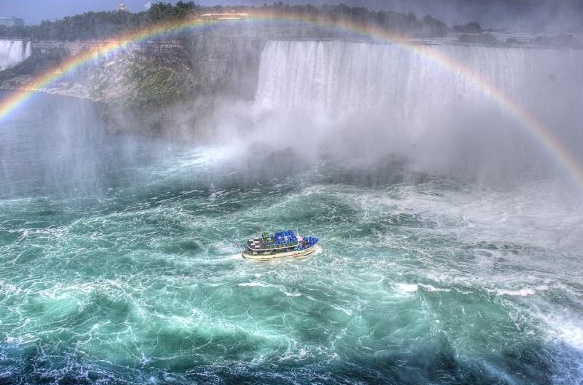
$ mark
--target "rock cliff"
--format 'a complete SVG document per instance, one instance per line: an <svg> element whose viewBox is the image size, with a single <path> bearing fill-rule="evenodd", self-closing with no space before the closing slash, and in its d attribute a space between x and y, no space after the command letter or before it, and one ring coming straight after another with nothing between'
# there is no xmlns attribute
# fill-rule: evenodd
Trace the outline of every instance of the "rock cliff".
<svg viewBox="0 0 583 385"><path fill-rule="evenodd" d="M247 33L243 30L231 28L227 31L217 30L189 33L124 45L120 48L109 50L107 41L66 42L56 41L42 41L32 42L32 54L30 58L10 70L0 72L0 89L26 88L30 81L44 74L51 73L55 79L42 89L43 92L86 98L100 102L104 105L103 116L109 121L112 132L135 132L148 135L170 135L198 139L204 136L206 127L218 102L230 99L253 100L257 84L260 56L266 37ZM77 57L87 57L88 52L95 55L72 66Z"/></svg>

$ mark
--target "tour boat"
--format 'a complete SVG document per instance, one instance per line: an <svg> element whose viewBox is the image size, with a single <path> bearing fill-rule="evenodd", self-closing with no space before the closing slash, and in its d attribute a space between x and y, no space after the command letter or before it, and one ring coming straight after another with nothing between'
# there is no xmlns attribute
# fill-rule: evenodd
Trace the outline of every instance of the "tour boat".
<svg viewBox="0 0 583 385"><path fill-rule="evenodd" d="M318 238L309 236L303 236L297 235L292 229L271 234L267 232L262 232L260 236L247 241L245 249L242 253L242 257L249 260L258 261L267 261L290 257L293 258L302 258L311 254L315 251Z"/></svg>

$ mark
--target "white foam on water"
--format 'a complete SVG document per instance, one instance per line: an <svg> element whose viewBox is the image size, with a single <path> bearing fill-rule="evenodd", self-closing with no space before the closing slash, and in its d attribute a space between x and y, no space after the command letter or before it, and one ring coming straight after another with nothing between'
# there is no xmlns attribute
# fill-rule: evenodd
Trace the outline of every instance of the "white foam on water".
<svg viewBox="0 0 583 385"><path fill-rule="evenodd" d="M451 290L452 289L444 288L438 288L434 286L426 284L422 284L419 286L430 292L450 292Z"/></svg>
<svg viewBox="0 0 583 385"><path fill-rule="evenodd" d="M400 283L396 283L395 286L397 292L408 294L414 293L418 290L419 286L416 284Z"/></svg>
<svg viewBox="0 0 583 385"><path fill-rule="evenodd" d="M60 283L49 288L43 289L38 291L38 294L42 297L52 300L62 298L60 299L78 297L80 294L85 295L96 292L102 292L100 293L124 291L129 288L128 284L118 279L101 279L94 282L81 282L73 284L67 283Z"/></svg>
<svg viewBox="0 0 583 385"><path fill-rule="evenodd" d="M237 253L235 254L229 255L221 258L213 259L213 261L218 262L225 262L229 261L242 260L243 258L241 253Z"/></svg>
<svg viewBox="0 0 583 385"><path fill-rule="evenodd" d="M18 286L2 280L0 280L0 293L4 295L9 294L14 295L18 295L22 292L22 288L18 287Z"/></svg>
<svg viewBox="0 0 583 385"><path fill-rule="evenodd" d="M331 304L330 303L330 307L331 307L336 310L340 311L349 316L353 316L354 315L352 310L348 309L345 308L337 305Z"/></svg>
<svg viewBox="0 0 583 385"><path fill-rule="evenodd" d="M458 194L447 199L456 198L450 202L455 204L463 225L459 232L460 236L478 238L484 241L503 242L514 244L523 244L553 250L580 251L580 241L583 237L583 203L576 197L567 193L561 189L563 185L560 180L542 180L522 185L517 189L505 191L491 191L477 192L466 196Z"/></svg>
<svg viewBox="0 0 583 385"><path fill-rule="evenodd" d="M247 283L242 283L238 284L238 286L243 287L254 287L273 288L277 286L275 285L262 282L245 282Z"/></svg>
<svg viewBox="0 0 583 385"><path fill-rule="evenodd" d="M523 297L535 295L537 292L535 289L531 288L524 288L520 289L512 290L504 289L500 289L490 290L500 295L515 296L519 296Z"/></svg>
<svg viewBox="0 0 583 385"><path fill-rule="evenodd" d="M435 230L455 235L463 241L471 244L477 241L499 244L523 245L527 247L538 247L551 250L563 250L577 253L581 250L580 241L583 237L583 202L564 188L564 183L560 180L538 180L511 189L487 188L476 189L472 188L441 190L438 185L400 186L387 191L376 191L360 193L353 203L362 211L362 218L372 220L377 217L382 218L388 215L402 213L414 216L429 224L435 223ZM387 240L393 239L391 234L387 234ZM438 193L429 194L425 190Z"/></svg>
<svg viewBox="0 0 583 385"><path fill-rule="evenodd" d="M578 350L583 354L583 320L575 314L564 309L556 309L556 311L543 314L538 314L538 316L549 328L549 334L550 338L554 338L559 340Z"/></svg>
<svg viewBox="0 0 583 385"><path fill-rule="evenodd" d="M283 294L288 297L299 297L303 294L296 290L290 290L283 285L279 285L257 281L253 282L246 282L237 284L240 287L250 287L271 288L276 289Z"/></svg>

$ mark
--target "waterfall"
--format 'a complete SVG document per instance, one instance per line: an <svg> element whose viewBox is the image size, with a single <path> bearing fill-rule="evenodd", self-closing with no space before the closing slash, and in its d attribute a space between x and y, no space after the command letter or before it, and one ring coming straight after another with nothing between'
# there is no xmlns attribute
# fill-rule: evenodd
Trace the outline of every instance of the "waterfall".
<svg viewBox="0 0 583 385"><path fill-rule="evenodd" d="M399 151L432 164L442 162L472 169L477 162L481 165L499 163L499 170L518 160L523 165L538 161L532 150L537 144L531 128L517 109L521 110L565 142L565 146L583 141L583 91L583 51L576 50L523 47L500 47L445 45L426 46L414 48L392 44L334 41L270 41L262 52L255 106L264 111L299 111L295 116L301 116L285 129L299 131L315 139L324 137L325 143L339 151L381 154ZM333 123L325 125L305 123L315 116ZM279 126L286 124L281 118Z"/></svg>
<svg viewBox="0 0 583 385"><path fill-rule="evenodd" d="M28 42L26 42L24 53L24 59L25 59L31 56L32 52L32 44L29 40Z"/></svg>
<svg viewBox="0 0 583 385"><path fill-rule="evenodd" d="M410 119L423 115L428 117L461 111L460 107L485 107L490 102L504 103L491 91L499 90L512 100L525 106L541 110L552 109L553 113L569 104L572 112L573 103L581 104L582 95L579 85L583 83L583 51L525 48L507 48L447 45L424 47L420 55L410 48L396 45L329 41L273 41L267 43L262 55L258 90L256 96L257 104L267 108L290 108L309 107L331 115L383 110Z"/></svg>
<svg viewBox="0 0 583 385"><path fill-rule="evenodd" d="M0 40L0 71L2 71L12 67L18 64L23 61L31 55L31 42L29 41L26 42L21 40Z"/></svg>

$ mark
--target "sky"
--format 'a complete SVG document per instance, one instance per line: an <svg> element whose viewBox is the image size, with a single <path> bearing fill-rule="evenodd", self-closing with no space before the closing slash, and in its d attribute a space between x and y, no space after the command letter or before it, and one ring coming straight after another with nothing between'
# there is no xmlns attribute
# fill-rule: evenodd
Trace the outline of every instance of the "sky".
<svg viewBox="0 0 583 385"><path fill-rule="evenodd" d="M362 6L371 9L381 9L406 13L413 12L419 18L429 14L451 25L462 24L474 21L480 23L484 28L506 29L510 26L520 30L537 30L561 32L569 32L573 30L583 31L583 0L286 0L282 0L283 3L294 4L305 4L309 3L314 5L343 3L352 6ZM23 18L26 25L37 24L44 20L54 20L91 11L116 11L119 3L124 3L130 12L139 12L144 10L149 0L0 0L0 16L12 16ZM194 2L201 6L224 5L258 5L275 3L275 0L199 0ZM167 0L174 5L176 1Z"/></svg>
<svg viewBox="0 0 583 385"><path fill-rule="evenodd" d="M130 12L139 12L144 10L144 5L149 1L145 0L0 0L0 16L12 16L24 19L25 25L38 24L44 20L52 21L66 17L91 11L116 11L119 3L124 3Z"/></svg>

